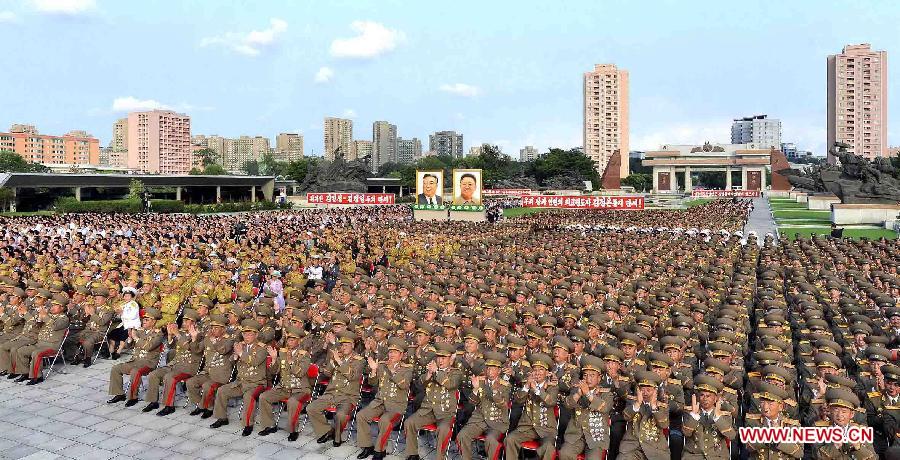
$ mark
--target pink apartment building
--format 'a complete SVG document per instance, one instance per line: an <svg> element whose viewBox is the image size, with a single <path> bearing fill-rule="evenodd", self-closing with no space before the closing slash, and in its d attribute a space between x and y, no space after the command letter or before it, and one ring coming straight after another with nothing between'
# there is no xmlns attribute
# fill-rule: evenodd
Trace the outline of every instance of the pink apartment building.
<svg viewBox="0 0 900 460"><path fill-rule="evenodd" d="M188 174L192 166L191 124L189 116L166 110L155 110L144 112L136 112L128 114L128 137L127 141L128 149L125 167L147 173L172 174Z"/></svg>
<svg viewBox="0 0 900 460"><path fill-rule="evenodd" d="M846 45L840 54L827 56L827 146L830 150L836 141L848 144L851 152L870 159L888 155L888 108L887 81L888 75L887 52L872 50L869 44ZM829 154L828 161L833 164L836 160Z"/></svg>

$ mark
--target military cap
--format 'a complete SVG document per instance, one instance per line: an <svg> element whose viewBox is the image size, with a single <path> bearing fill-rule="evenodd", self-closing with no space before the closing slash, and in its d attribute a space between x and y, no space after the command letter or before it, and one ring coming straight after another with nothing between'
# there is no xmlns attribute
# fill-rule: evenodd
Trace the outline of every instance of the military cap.
<svg viewBox="0 0 900 460"><path fill-rule="evenodd" d="M485 365L488 366L502 367L506 363L506 358L505 354L498 352L492 351L488 351L484 353Z"/></svg>
<svg viewBox="0 0 900 460"><path fill-rule="evenodd" d="M865 353L867 358L871 361L889 361L891 358L891 351L881 346L875 345L869 345L866 349Z"/></svg>
<svg viewBox="0 0 900 460"><path fill-rule="evenodd" d="M574 345L571 340L564 336L555 336L553 340L553 348L561 348L565 350L570 353L574 350Z"/></svg>
<svg viewBox="0 0 900 460"><path fill-rule="evenodd" d="M541 317L538 322L539 322L541 328L547 327L551 327L555 328L556 327L558 323L556 318L548 315L545 316Z"/></svg>
<svg viewBox="0 0 900 460"><path fill-rule="evenodd" d="M456 351L456 347L453 343L442 342L435 345L436 353L437 356L441 356L445 357L452 356Z"/></svg>
<svg viewBox="0 0 900 460"><path fill-rule="evenodd" d="M67 305L69 301L69 300L68 296L62 293L58 293L54 295L52 295L51 303L56 304L63 306Z"/></svg>
<svg viewBox="0 0 900 460"><path fill-rule="evenodd" d="M602 359L605 361L612 361L623 362L625 358L624 352L618 348L610 346L606 346L601 350Z"/></svg>
<svg viewBox="0 0 900 460"><path fill-rule="evenodd" d="M38 288L35 296L47 299L51 299L52 298L52 294L49 290L42 288Z"/></svg>
<svg viewBox="0 0 900 460"><path fill-rule="evenodd" d="M698 391L705 391L717 394L721 392L724 387L724 385L715 378L706 374L699 374L694 377L694 388Z"/></svg>
<svg viewBox="0 0 900 460"><path fill-rule="evenodd" d="M332 320L331 321L333 325L341 324L347 326L345 325L349 325L350 319L348 316L342 313L337 313L332 316Z"/></svg>
<svg viewBox="0 0 900 460"><path fill-rule="evenodd" d="M249 301L253 300L254 296L251 292L243 291L239 291L236 295L236 299L245 302L249 302Z"/></svg>
<svg viewBox="0 0 900 460"><path fill-rule="evenodd" d="M724 375L728 373L731 367L724 361L716 358L706 358L703 363L703 367L706 373L718 373Z"/></svg>
<svg viewBox="0 0 900 460"><path fill-rule="evenodd" d="M300 339L305 336L305 331L301 328L293 326L287 326L284 330L284 334L286 338L293 338Z"/></svg>
<svg viewBox="0 0 900 460"><path fill-rule="evenodd" d="M892 364L886 364L881 367L881 372L884 376L886 382L900 382L900 367Z"/></svg>
<svg viewBox="0 0 900 460"><path fill-rule="evenodd" d="M659 342L662 350L673 349L683 350L685 342L683 338L678 336L668 335L661 338Z"/></svg>
<svg viewBox="0 0 900 460"><path fill-rule="evenodd" d="M759 392L755 394L759 399L771 401L782 402L790 398L787 392L779 386L772 384L763 382L758 385Z"/></svg>
<svg viewBox="0 0 900 460"><path fill-rule="evenodd" d="M860 334L869 335L873 332L872 327L864 322L856 322L850 326L850 332L855 335ZM822 321L825 325L827 329L827 322ZM807 324L809 328L809 320Z"/></svg>
<svg viewBox="0 0 900 460"><path fill-rule="evenodd" d="M531 367L544 367L545 369L549 369L553 366L553 361L550 356L542 353L536 353L530 356Z"/></svg>
<svg viewBox="0 0 900 460"><path fill-rule="evenodd" d="M251 319L245 319L240 324L242 332L257 332L261 329L258 321Z"/></svg>
<svg viewBox="0 0 900 460"><path fill-rule="evenodd" d="M766 337L761 340L765 348L762 349L769 351L775 351L779 352L784 353L789 349L790 345L783 340L773 337Z"/></svg>
<svg viewBox="0 0 900 460"><path fill-rule="evenodd" d="M530 324L528 328L526 335L529 337L537 338L540 339L546 337L546 332L539 326L534 324Z"/></svg>
<svg viewBox="0 0 900 460"><path fill-rule="evenodd" d="M416 326L416 332L420 332L429 335L433 335L434 333L434 328L429 324L423 321L419 321Z"/></svg>
<svg viewBox="0 0 900 460"><path fill-rule="evenodd" d="M640 342L640 338L636 334L627 332L620 333L620 341L619 339L621 345L630 345L637 346Z"/></svg>
<svg viewBox="0 0 900 460"><path fill-rule="evenodd" d="M832 354L836 355L840 355L843 351L843 347L835 341L825 338L820 338L815 341L815 346L818 351Z"/></svg>
<svg viewBox="0 0 900 460"><path fill-rule="evenodd" d="M374 320L373 328L378 329L384 331L391 331L392 327L389 321L385 318L379 317Z"/></svg>
<svg viewBox="0 0 900 460"><path fill-rule="evenodd" d="M401 352L405 352L408 346L407 342L397 337L393 337L388 340L388 350L396 350Z"/></svg>
<svg viewBox="0 0 900 460"><path fill-rule="evenodd" d="M254 313L259 316L267 317L274 317L275 313L273 308L267 305L261 303L254 308Z"/></svg>
<svg viewBox="0 0 900 460"><path fill-rule="evenodd" d="M24 298L26 295L25 291L23 290L19 287L14 287L13 289L12 287L11 295L17 297Z"/></svg>
<svg viewBox="0 0 900 460"><path fill-rule="evenodd" d="M601 358L591 355L586 355L582 361L582 371L593 370L599 373L603 373L605 369L605 364Z"/></svg>
<svg viewBox="0 0 900 460"><path fill-rule="evenodd" d="M826 391L825 398L830 406L836 406L845 407L854 410L859 406L860 402L856 395L852 391L840 387L836 388L830 388Z"/></svg>
<svg viewBox="0 0 900 460"><path fill-rule="evenodd" d="M163 317L162 316L161 312L157 309L153 308L147 308L143 310L143 317L146 318L151 318L157 320L158 320Z"/></svg>
<svg viewBox="0 0 900 460"><path fill-rule="evenodd" d="M438 305L437 303L431 301L427 301L423 306L422 310L423 312L428 311L435 311L435 312L439 310Z"/></svg>
<svg viewBox="0 0 900 460"><path fill-rule="evenodd" d="M842 369L842 364L841 359L836 356L832 354L820 352L815 354L814 360L816 367L828 367L838 369Z"/></svg>
<svg viewBox="0 0 900 460"><path fill-rule="evenodd" d="M210 325L215 326L217 326L226 327L226 326L228 322L226 318L224 316L215 314L217 315L210 315Z"/></svg>
<svg viewBox="0 0 900 460"><path fill-rule="evenodd" d="M513 349L521 349L526 347L527 345L526 341L520 337L516 335L506 335L506 341L507 347Z"/></svg>
<svg viewBox="0 0 900 460"><path fill-rule="evenodd" d="M672 319L672 327L682 327L693 328L696 324L693 319L686 316L677 316Z"/></svg>
<svg viewBox="0 0 900 460"><path fill-rule="evenodd" d="M661 379L655 372L642 369L635 372L635 379L638 386L643 386L656 387L660 385Z"/></svg>
<svg viewBox="0 0 900 460"><path fill-rule="evenodd" d="M357 336L355 333L348 331L342 331L338 334L337 341L340 343L348 343L353 344L357 338Z"/></svg>
<svg viewBox="0 0 900 460"><path fill-rule="evenodd" d="M462 317L471 319L477 317L477 313L472 309L468 307L460 307L459 310L459 315Z"/></svg>
<svg viewBox="0 0 900 460"><path fill-rule="evenodd" d="M760 371L766 380L777 380L787 384L792 382L794 378L790 371L785 368L781 367L777 365L768 365L763 367Z"/></svg>
<svg viewBox="0 0 900 460"><path fill-rule="evenodd" d="M573 350L575 343L586 343L589 339L588 333L580 329L574 329L570 331L571 340L573 343Z"/></svg>
<svg viewBox="0 0 900 460"><path fill-rule="evenodd" d="M194 321L199 321L200 317L196 310L192 309L186 309L183 314L183 319L188 319Z"/></svg>
<svg viewBox="0 0 900 460"><path fill-rule="evenodd" d="M890 339L883 335L867 335L865 338L866 343L869 345L880 345L886 348L886 346L890 343Z"/></svg>
<svg viewBox="0 0 900 460"><path fill-rule="evenodd" d="M500 331L501 327L502 327L500 323L497 321L493 319L488 319L483 322L482 328L484 331L491 330L496 331Z"/></svg>
<svg viewBox="0 0 900 460"><path fill-rule="evenodd" d="M648 357L648 361L651 367L670 368L675 364L673 360L668 356L664 353L658 352L651 352Z"/></svg>
<svg viewBox="0 0 900 460"><path fill-rule="evenodd" d="M711 356L717 357L730 356L735 352L735 347L727 343L717 342L710 342L708 346Z"/></svg>
<svg viewBox="0 0 900 460"><path fill-rule="evenodd" d="M480 342L484 340L484 335L479 329L472 327L466 327L463 332L463 339L465 340L469 339L474 340L477 342Z"/></svg>

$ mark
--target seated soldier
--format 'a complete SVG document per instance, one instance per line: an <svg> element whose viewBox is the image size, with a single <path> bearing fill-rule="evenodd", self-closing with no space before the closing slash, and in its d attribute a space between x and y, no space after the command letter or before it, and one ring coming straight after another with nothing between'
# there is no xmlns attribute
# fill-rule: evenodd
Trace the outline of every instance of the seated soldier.
<svg viewBox="0 0 900 460"><path fill-rule="evenodd" d="M255 320L245 320L241 323L242 329L243 341L234 345L233 349L232 360L236 362L237 370L237 379L233 382L221 386L216 393L213 414L217 420L209 426L215 429L229 424L227 408L230 399L243 396L243 407L242 420L244 424L242 436L249 436L252 432L254 421L254 406L259 395L264 389L267 381L266 362L268 355L266 347L257 341L257 335L260 326Z"/></svg>
<svg viewBox="0 0 900 460"><path fill-rule="evenodd" d="M285 400L288 417L289 442L298 440L297 424L300 414L311 398L311 387L307 375L311 362L310 354L299 346L301 338L306 334L300 327L289 326L284 330L285 347L277 350L273 347L268 347L268 353L274 364L270 367L270 373L278 373L278 383L271 389L261 394L259 400L260 407L259 411L260 423L265 428L258 433L261 437L277 432L277 427L275 422L273 405Z"/></svg>
<svg viewBox="0 0 900 460"><path fill-rule="evenodd" d="M421 428L430 424L437 424L437 460L443 460L446 454L453 428L458 402L458 392L462 379L462 371L453 364L456 347L453 343L444 343L436 344L435 359L426 365L426 372L422 378L425 389L425 394L420 408L412 415L407 420L404 428L407 441L406 446L407 460L419 460L418 449L418 433Z"/></svg>
<svg viewBox="0 0 900 460"><path fill-rule="evenodd" d="M484 435L485 450L489 458L498 458L502 443L502 439L509 428L509 404L511 393L511 387L508 381L500 377L501 373L501 368L505 365L506 357L503 353L492 351L484 352L484 376L471 376L473 392L473 401L475 409L467 423L456 436L462 460L472 460L472 444L477 436Z"/></svg>
<svg viewBox="0 0 900 460"><path fill-rule="evenodd" d="M557 421L556 410L558 394L558 387L551 378L549 370L552 365L552 360L548 355L541 353L535 353L531 358L531 371L524 385L512 396L518 401L525 405L518 426L506 437L504 444L507 457L517 459L522 445L526 441L537 440L541 443L537 452L538 456L544 460L551 460L555 454L555 445L557 434Z"/></svg>
<svg viewBox="0 0 900 460"><path fill-rule="evenodd" d="M330 351L325 367L325 372L331 375L329 383L322 395L308 405L307 411L310 421L313 426L318 443L324 443L331 439L335 448L342 443L342 434L351 417L360 397L361 380L365 361L354 349L356 334L348 331L341 331L337 336L339 347ZM329 425L324 412L329 407L335 407L334 426Z"/></svg>
<svg viewBox="0 0 900 460"><path fill-rule="evenodd" d="M42 369L42 358L46 356L53 356L60 347L65 337L70 318L65 314L68 297L63 294L56 294L51 301L49 313L42 309L38 311L38 321L43 325L38 332L36 344L18 348L16 353L16 369L24 370L28 369L29 374L24 374L16 381L22 381L31 378L27 385L33 385L43 382Z"/></svg>
<svg viewBox="0 0 900 460"><path fill-rule="evenodd" d="M127 400L126 404L127 408L138 403L137 397L141 379L146 374L158 366L164 336L161 330L155 327L157 320L161 318L160 310L149 308L143 311L142 327L133 331L134 343L134 352L130 361L114 365L110 372L109 394L113 397L106 403L113 404ZM123 375L130 374L131 382L127 399L124 390Z"/></svg>
<svg viewBox="0 0 900 460"><path fill-rule="evenodd" d="M163 382L164 407L157 415L164 416L174 413L174 404L176 380L180 381L193 376L198 372L203 352L203 338L196 326L196 322L199 318L195 310L185 310L181 330L175 322L165 325L169 352L174 352L174 358L165 366L150 372L145 400L149 403L142 411L149 412L159 408L159 387Z"/></svg>
<svg viewBox="0 0 900 460"><path fill-rule="evenodd" d="M225 335L227 319L220 315L211 315L209 323L209 327L203 342L203 353L204 367L196 376L189 378L186 382L187 391L189 400L196 405L196 409L189 414L193 416L199 415L205 419L213 416L213 411L209 408L214 401L215 394L219 387L230 382L235 367L234 362L231 358L234 348L234 340L230 337Z"/></svg>
<svg viewBox="0 0 900 460"><path fill-rule="evenodd" d="M404 356L407 345L404 340L397 338L390 338L387 344L387 361L378 363L373 356L368 358L368 372L370 385L377 386L378 390L373 401L357 413L357 445L364 450L356 458L363 459L374 454L374 460L383 460L386 454L385 450L387 441L394 427L405 414L408 404L410 384L412 377L412 365L404 362ZM377 445L373 442L370 427L375 418L379 418L378 427Z"/></svg>

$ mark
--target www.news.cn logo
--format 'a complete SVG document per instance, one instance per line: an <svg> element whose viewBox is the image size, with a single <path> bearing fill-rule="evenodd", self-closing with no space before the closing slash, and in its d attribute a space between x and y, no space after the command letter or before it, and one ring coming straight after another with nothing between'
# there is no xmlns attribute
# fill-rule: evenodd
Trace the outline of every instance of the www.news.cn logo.
<svg viewBox="0 0 900 460"><path fill-rule="evenodd" d="M755 443L770 444L775 443L820 444L842 443L855 444L872 444L874 435L872 427L862 426L852 426L846 427L831 426L827 427L739 427L739 439L744 443Z"/></svg>

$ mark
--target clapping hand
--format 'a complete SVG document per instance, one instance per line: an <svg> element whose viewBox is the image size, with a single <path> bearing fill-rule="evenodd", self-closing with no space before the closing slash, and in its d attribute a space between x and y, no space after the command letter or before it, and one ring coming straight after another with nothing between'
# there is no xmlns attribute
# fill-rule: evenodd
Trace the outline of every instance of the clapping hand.
<svg viewBox="0 0 900 460"><path fill-rule="evenodd" d="M240 343L235 343L233 347L233 352L235 356L239 357L243 354L243 350Z"/></svg>
<svg viewBox="0 0 900 460"><path fill-rule="evenodd" d="M638 407L642 406L644 402L643 393L640 389L639 387L636 393L636 404Z"/></svg>
<svg viewBox="0 0 900 460"><path fill-rule="evenodd" d="M377 369L378 363L373 356L369 356L367 359L369 369L374 373Z"/></svg>
<svg viewBox="0 0 900 460"><path fill-rule="evenodd" d="M700 409L699 402L695 393L692 395L691 404L691 412L690 410L691 415L697 418L699 418L700 414Z"/></svg>
<svg viewBox="0 0 900 460"><path fill-rule="evenodd" d="M476 375L473 375L471 378L471 383L473 388L478 388L480 383L480 377Z"/></svg>
<svg viewBox="0 0 900 460"><path fill-rule="evenodd" d="M717 402L713 413L715 418L718 418L725 414L725 411L723 411L721 406L722 406L723 401L720 397Z"/></svg>
<svg viewBox="0 0 900 460"><path fill-rule="evenodd" d="M589 386L588 386L587 382L582 380L578 382L579 391L581 395L585 395L589 394L590 390Z"/></svg>
<svg viewBox="0 0 900 460"><path fill-rule="evenodd" d="M266 349L268 350L268 354L272 359L273 360L277 359L278 352L276 348L274 346L270 346Z"/></svg>
<svg viewBox="0 0 900 460"><path fill-rule="evenodd" d="M651 409L655 411L657 409L658 405L657 389L655 388L654 387L649 403Z"/></svg>

